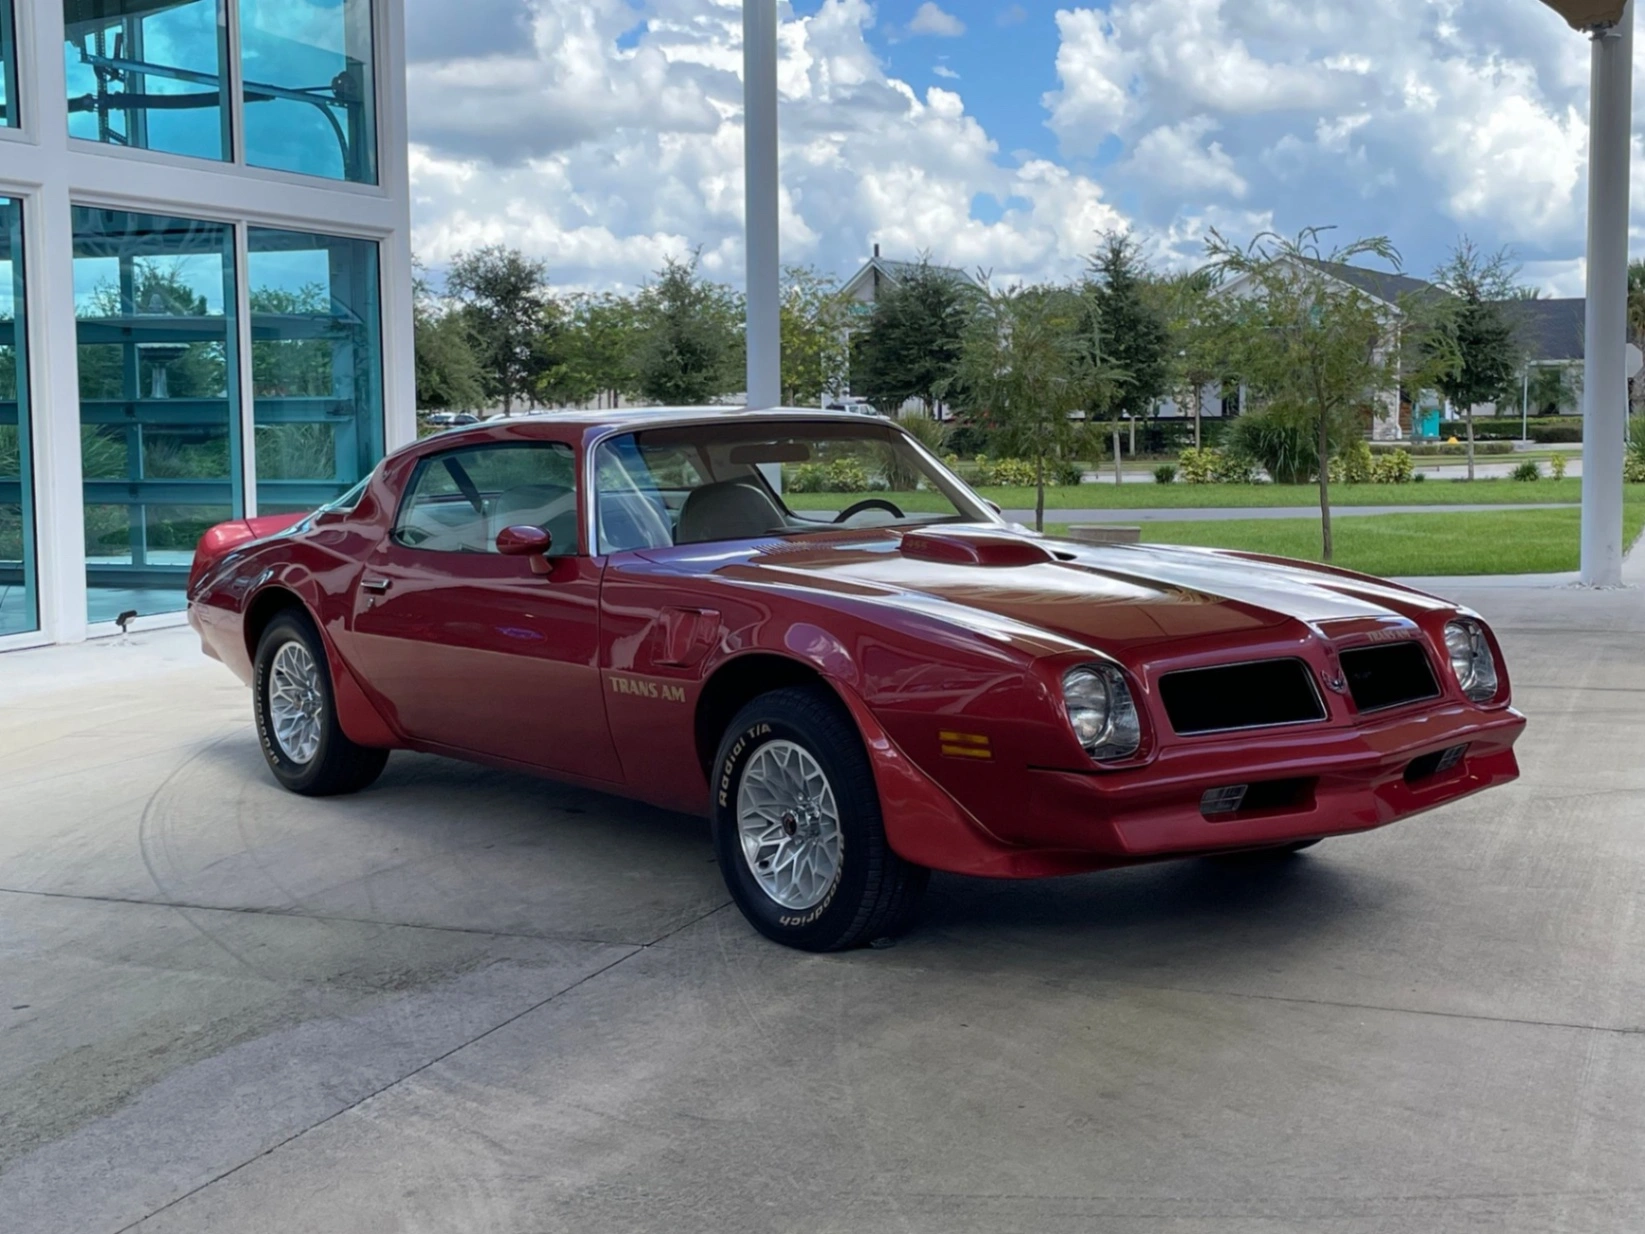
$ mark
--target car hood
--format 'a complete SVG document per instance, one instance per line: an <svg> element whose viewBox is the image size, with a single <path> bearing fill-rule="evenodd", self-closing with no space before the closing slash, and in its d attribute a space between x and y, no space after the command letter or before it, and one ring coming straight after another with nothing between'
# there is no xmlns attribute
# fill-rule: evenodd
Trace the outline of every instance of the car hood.
<svg viewBox="0 0 1645 1234"><path fill-rule="evenodd" d="M1094 546L994 528L946 526L908 534L841 533L782 538L750 547L721 545L672 552L670 564L702 567L723 580L844 597L942 617L1000 637L1025 639L1037 632L1112 651L1188 638L1239 641L1262 637L1289 638L1339 622L1358 628L1408 624L1426 613L1452 610L1453 606L1399 585L1311 564L1215 550L1145 545Z"/></svg>

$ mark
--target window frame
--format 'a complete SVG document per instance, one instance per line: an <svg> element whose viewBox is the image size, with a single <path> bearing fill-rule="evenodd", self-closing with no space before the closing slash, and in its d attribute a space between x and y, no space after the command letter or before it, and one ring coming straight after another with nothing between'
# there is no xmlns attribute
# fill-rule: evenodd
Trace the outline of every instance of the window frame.
<svg viewBox="0 0 1645 1234"><path fill-rule="evenodd" d="M388 125L390 105L397 107L386 71L389 46L395 31L392 0L362 0L369 5L372 90L369 123L372 174L369 179L351 180L345 174L337 177L265 166L247 160L245 119L246 107L239 0L218 0L224 14L221 20L227 42L220 89L228 94L224 121L229 128L229 146L223 157L215 158L103 142L68 133L66 120L63 127L69 148L187 168L233 169L237 175L249 175L275 181L381 197L389 196L396 170L385 168L384 151L390 148ZM19 46L18 59L22 61L28 50L24 24L28 12L15 12L14 16ZM0 126L0 141L27 132L13 126ZM60 42L55 53L62 58L69 44ZM32 124L34 108L26 110L23 122ZM39 0L60 7L64 0Z"/></svg>
<svg viewBox="0 0 1645 1234"><path fill-rule="evenodd" d="M575 505L573 524L577 529L576 543L569 552L556 551L557 546L551 544L547 559L552 560L570 557L587 557L583 526L587 493L576 447L565 441L553 438L521 441L498 441L488 440L430 451L416 460L399 494L386 534L387 541L399 550L430 554L440 559L495 559L501 556L495 552L494 541L489 549L432 549L402 540L399 533L413 501L419 483L436 462L455 455L497 451L552 450L564 452L570 460L570 476Z"/></svg>
<svg viewBox="0 0 1645 1234"><path fill-rule="evenodd" d="M769 428L786 435L802 436L809 431L847 435L842 430L857 429L865 440L878 433L898 439L924 463L933 478L942 482L939 488L966 522L1006 527L1009 523L950 468L912 436L890 422L875 423L862 417L826 413L816 416L796 414L734 420L723 415L685 420L613 425L586 440L581 475L586 495L581 533L590 546L599 546L597 483L598 461L603 448L621 437L640 438L649 433L701 430L720 433L734 427L747 427L751 432ZM782 495L762 472L761 480L783 505ZM828 531L828 525L819 524L815 531ZM702 547L698 545L674 545L679 548ZM613 550L623 552L661 550Z"/></svg>

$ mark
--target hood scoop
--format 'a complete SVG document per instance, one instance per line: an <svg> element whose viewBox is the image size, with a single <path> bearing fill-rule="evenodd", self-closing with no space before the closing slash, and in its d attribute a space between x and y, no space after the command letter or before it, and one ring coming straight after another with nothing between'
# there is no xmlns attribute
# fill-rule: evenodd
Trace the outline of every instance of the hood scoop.
<svg viewBox="0 0 1645 1234"><path fill-rule="evenodd" d="M900 552L905 557L943 564L1002 568L1048 564L1056 559L1053 553L1038 542L985 529L933 528L910 532L901 539Z"/></svg>

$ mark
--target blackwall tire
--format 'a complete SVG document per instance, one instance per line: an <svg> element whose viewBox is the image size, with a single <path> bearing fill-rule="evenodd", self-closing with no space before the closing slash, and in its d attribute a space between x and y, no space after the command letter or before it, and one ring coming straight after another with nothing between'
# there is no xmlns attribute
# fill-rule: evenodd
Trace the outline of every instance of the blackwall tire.
<svg viewBox="0 0 1645 1234"><path fill-rule="evenodd" d="M254 704L257 730L265 759L279 784L292 792L307 796L332 796L356 792L375 782L386 764L389 751L359 746L345 735L337 719L333 687L325 651L319 635L306 615L293 610L279 613L262 633L254 663Z"/></svg>
<svg viewBox="0 0 1645 1234"><path fill-rule="evenodd" d="M896 935L910 922L930 873L896 856L886 840L877 788L859 733L838 699L823 686L780 689L755 699L739 712L721 741L711 786L714 846L730 896L756 930L778 943L813 952L845 950Z"/></svg>

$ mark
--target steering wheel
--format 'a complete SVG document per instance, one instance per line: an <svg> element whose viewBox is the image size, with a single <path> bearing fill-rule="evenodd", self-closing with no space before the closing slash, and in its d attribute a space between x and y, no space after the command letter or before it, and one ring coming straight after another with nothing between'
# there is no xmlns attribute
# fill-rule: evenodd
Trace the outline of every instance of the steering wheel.
<svg viewBox="0 0 1645 1234"><path fill-rule="evenodd" d="M907 516L900 508L889 500L877 498L869 498L856 503L840 513L833 522L837 524L844 524L857 515L871 509L881 509L890 513L897 519L902 520Z"/></svg>

